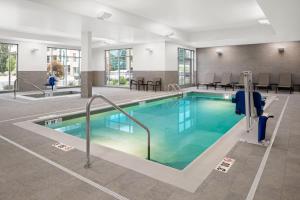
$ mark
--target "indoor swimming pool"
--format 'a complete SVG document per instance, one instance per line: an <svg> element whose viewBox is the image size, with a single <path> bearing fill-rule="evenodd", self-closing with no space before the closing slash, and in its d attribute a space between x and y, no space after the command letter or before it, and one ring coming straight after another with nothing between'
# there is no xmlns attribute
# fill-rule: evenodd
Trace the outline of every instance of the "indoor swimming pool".
<svg viewBox="0 0 300 200"><path fill-rule="evenodd" d="M125 107L124 110L137 119L149 128L151 133L151 160L158 163L177 169L182 170L187 166L195 159L211 146L244 117L235 114L235 104L231 103L230 96L222 94L201 93L191 92L186 94L183 98L173 97L153 101L143 102ZM123 114L117 111L105 111L91 115L91 142L133 155L142 158L147 158L147 135L145 131ZM65 118L60 122L44 126L46 126L57 131L84 139L86 134L85 129L85 116L70 116Z"/></svg>

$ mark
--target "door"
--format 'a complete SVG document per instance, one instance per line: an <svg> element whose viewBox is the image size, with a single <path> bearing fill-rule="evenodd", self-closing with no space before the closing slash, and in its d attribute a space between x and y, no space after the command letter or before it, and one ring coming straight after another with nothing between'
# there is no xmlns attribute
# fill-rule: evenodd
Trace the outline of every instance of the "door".
<svg viewBox="0 0 300 200"><path fill-rule="evenodd" d="M117 49L115 50L106 50L105 52L106 78L106 85L110 86L123 87L128 87L130 83L131 75L131 70L132 60L131 49Z"/></svg>
<svg viewBox="0 0 300 200"><path fill-rule="evenodd" d="M178 83L180 86L187 87L191 86L193 81L192 75L193 75L194 54L194 52L195 51L186 49L180 48L178 50Z"/></svg>

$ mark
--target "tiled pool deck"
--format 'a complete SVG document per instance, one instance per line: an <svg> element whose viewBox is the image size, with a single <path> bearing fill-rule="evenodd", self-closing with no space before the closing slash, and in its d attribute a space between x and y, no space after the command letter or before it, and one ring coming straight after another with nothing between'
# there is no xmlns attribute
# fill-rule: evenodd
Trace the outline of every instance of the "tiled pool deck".
<svg viewBox="0 0 300 200"><path fill-rule="evenodd" d="M213 171L194 193L188 192L104 160L93 157L93 167L89 169L82 168L85 161L85 153L75 149L66 153L50 146L56 142L16 126L13 123L28 120L53 113L60 114L65 112L76 111L84 109L87 100L76 97L36 101L32 101L20 98L14 101L11 94L1 94L0 99L0 135L5 137L27 148L32 151L65 167L88 179L93 181L129 199L154 200L201 200L223 200L246 199L266 150L265 147L241 142L237 143L227 156L237 159L235 163L227 174ZM103 200L116 198L82 181L15 146L0 138L0 199L7 200L30 199L81 199L99 199ZM294 94L290 97L264 170L256 191L254 200L300 199L300 125L299 121L300 113L300 94ZM101 88L94 88L94 92L100 92L117 103L123 103L142 98L164 95L165 93L142 92L132 91L125 89ZM277 101L274 101L267 110L271 113L276 117L268 122L268 135L270 139L288 95L280 94ZM94 106L104 105L101 101L97 101Z"/></svg>

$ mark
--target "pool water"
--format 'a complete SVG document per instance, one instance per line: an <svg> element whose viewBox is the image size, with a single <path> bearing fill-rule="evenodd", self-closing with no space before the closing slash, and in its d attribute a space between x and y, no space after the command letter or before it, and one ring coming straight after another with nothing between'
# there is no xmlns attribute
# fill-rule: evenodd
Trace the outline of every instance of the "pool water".
<svg viewBox="0 0 300 200"><path fill-rule="evenodd" d="M143 123L150 129L151 135L151 160L177 169L183 169L197 157L213 144L238 122L243 118L235 114L234 105L229 100L225 100L223 95L218 95L195 93L188 93L185 97L181 98L175 97L132 106L125 108L125 111ZM124 115L116 111L110 111L91 115L91 142L121 151L143 158L147 158L147 135L144 129L141 128ZM59 124L49 125L49 127L58 131L85 139L85 117L73 118L75 119L66 120Z"/></svg>

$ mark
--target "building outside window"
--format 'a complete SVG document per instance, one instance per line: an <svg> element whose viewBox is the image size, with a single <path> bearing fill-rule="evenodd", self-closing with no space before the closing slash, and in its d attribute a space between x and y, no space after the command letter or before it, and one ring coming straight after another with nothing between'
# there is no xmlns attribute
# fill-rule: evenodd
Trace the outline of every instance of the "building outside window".
<svg viewBox="0 0 300 200"><path fill-rule="evenodd" d="M57 85L61 87L66 87L79 86L80 84L80 79L81 57L81 51L76 49L59 48L49 47L47 49L47 73L50 74L54 73L59 79L59 80Z"/></svg>
<svg viewBox="0 0 300 200"><path fill-rule="evenodd" d="M13 90L14 82L16 78L17 74L18 54L18 45L14 44L0 43L0 91L2 91Z"/></svg>
<svg viewBox="0 0 300 200"><path fill-rule="evenodd" d="M130 81L131 77L132 55L132 49L116 49L112 50L106 50L105 53L105 63L106 81L106 85L113 86L129 86Z"/></svg>
<svg viewBox="0 0 300 200"><path fill-rule="evenodd" d="M190 86L195 82L194 73L194 54L195 54L194 50L191 50L182 48L178 48L178 82L180 86Z"/></svg>

